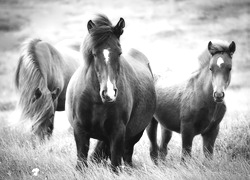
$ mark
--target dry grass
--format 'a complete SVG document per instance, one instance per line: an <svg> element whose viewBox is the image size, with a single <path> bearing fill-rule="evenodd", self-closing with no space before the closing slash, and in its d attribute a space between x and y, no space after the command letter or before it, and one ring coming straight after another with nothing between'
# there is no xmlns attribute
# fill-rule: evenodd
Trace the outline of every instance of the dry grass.
<svg viewBox="0 0 250 180"><path fill-rule="evenodd" d="M103 1L93 0L89 1L67 0L40 1L36 0L5 0L0 2L1 7L0 16L0 109L0 179L127 179L213 179L250 179L250 98L250 85L249 76L250 62L249 11L250 3L246 0L199 1L195 0L171 1L134 0L120 1ZM119 176L111 172L106 163L100 164L90 163L88 168L81 173L75 170L76 156L76 150L73 136L67 129L66 119L60 113L56 113L55 133L51 141L38 145L34 148L29 134L8 126L8 120L13 120L17 115L10 116L16 103L17 97L13 84L13 75L19 55L19 49L21 42L28 37L39 37L52 43L67 38L75 38L85 36L87 22L94 13L105 13L115 24L121 16L126 20L126 26L125 31L121 38L122 47L124 51L131 47L137 48L146 54L151 62L154 72L159 72L171 69L182 77L194 70L197 57L211 39L224 39L229 41L234 40L237 46L234 58L232 81L226 96L228 111L221 124L221 129L216 143L214 160L209 162L204 160L201 147L201 140L199 136L194 139L193 158L186 165L180 164L181 140L179 135L175 133L169 145L169 154L166 162L162 162L158 167L154 166L149 157L149 143L146 135L136 144L133 157L135 168L124 167ZM34 176L32 172L35 167L39 169L38 175ZM93 148L94 140L91 147Z"/></svg>
<svg viewBox="0 0 250 180"><path fill-rule="evenodd" d="M146 134L135 147L135 151L133 156L135 168L123 167L122 171L117 175L112 172L106 163L98 164L89 163L89 167L82 172L75 171L76 155L76 150L73 136L68 130L61 131L57 130L51 140L43 144L38 144L34 147L31 140L31 136L16 129L8 127L1 128L0 133L0 179L91 179L166 179L248 179L250 176L250 139L249 135L250 129L249 117L244 114L238 114L233 117L231 116L224 119L219 136L216 143L214 160L210 161L206 161L203 157L200 146L201 142L198 136L194 141L194 145L193 158L184 165L180 163L180 136L175 134L173 139L169 146L170 150L166 162L161 162L158 167L153 164L149 158L148 143ZM32 171L35 167L39 169L38 175L35 177ZM93 148L94 143L92 140L90 153Z"/></svg>

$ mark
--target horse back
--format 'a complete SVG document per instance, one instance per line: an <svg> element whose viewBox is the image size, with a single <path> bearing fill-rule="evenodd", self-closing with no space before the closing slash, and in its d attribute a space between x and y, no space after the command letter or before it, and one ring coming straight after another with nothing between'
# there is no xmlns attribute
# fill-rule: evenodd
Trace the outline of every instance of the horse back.
<svg viewBox="0 0 250 180"><path fill-rule="evenodd" d="M128 55L129 55L135 59L136 60L146 65L150 71L153 77L153 74L151 68L150 63L146 56L141 52L133 48L131 48L128 53Z"/></svg>

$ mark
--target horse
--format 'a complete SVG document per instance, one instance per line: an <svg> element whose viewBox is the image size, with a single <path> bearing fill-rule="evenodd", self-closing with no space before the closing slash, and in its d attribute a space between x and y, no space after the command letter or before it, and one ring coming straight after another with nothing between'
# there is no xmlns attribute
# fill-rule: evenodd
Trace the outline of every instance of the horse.
<svg viewBox="0 0 250 180"><path fill-rule="evenodd" d="M219 125L226 111L226 105L224 100L225 92L230 83L231 78L232 58L236 48L235 41L230 43L220 40L209 42L207 47L203 53L198 57L199 63L199 69L183 82L172 85L168 85L168 79L159 77L155 84L157 99L156 111L152 120L147 128L147 132L150 143L150 156L154 163L157 164L159 158L164 161L168 151L167 146L172 136L172 131L180 133L182 138L182 155L181 159L183 163L187 157L191 157L191 153L192 143L194 136L201 134L203 141L203 152L206 158L211 159L213 154L213 149L215 141L219 131ZM161 128L161 141L159 148L157 144L157 127L159 121Z"/></svg>
<svg viewBox="0 0 250 180"><path fill-rule="evenodd" d="M82 50L84 65L79 68L74 74L71 79L68 86L66 96L66 111L68 115L68 119L73 128L77 151L77 163L76 168L81 169L88 166L87 163L90 137L99 140L97 146L100 152L104 152L111 160L111 167L115 172L120 166L123 158L125 164L132 164L132 157L134 145L138 142L147 126L151 120L155 111L156 97L153 76L148 60L144 54L137 50L132 49L126 54L122 56L122 49L120 43L120 38L126 23L122 17L114 27L109 19L104 15L99 14L93 21L89 20L87 24L88 33L82 45Z"/></svg>
<svg viewBox="0 0 250 180"><path fill-rule="evenodd" d="M80 50L80 44L70 42L70 46L66 46L66 41L57 43L55 47L47 42L35 38L27 40L22 46L21 54L17 66L15 73L15 86L20 96L18 104L21 110L21 123L26 123L30 122L32 135L34 134L42 141L51 136L54 128L54 117L55 111L65 111L65 104L66 88L71 77L80 64L80 53L75 50ZM69 43L68 39L67 43Z"/></svg>

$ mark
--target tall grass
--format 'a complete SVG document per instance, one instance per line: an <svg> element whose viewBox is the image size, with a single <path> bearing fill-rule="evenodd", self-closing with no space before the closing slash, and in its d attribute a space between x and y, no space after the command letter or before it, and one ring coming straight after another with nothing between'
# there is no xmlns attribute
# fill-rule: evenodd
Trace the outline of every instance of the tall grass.
<svg viewBox="0 0 250 180"><path fill-rule="evenodd" d="M116 179L141 179L145 180L176 179L250 179L250 103L248 70L249 66L249 41L248 37L249 29L248 23L249 15L249 4L248 0L233 1L229 0L215 1L149 1L110 1L101 3L97 0L88 2L67 0L61 1L56 0L43 2L37 1L3 0L0 22L0 33L1 37L0 48L1 53L0 62L0 149L0 180L35 179ZM166 69L172 64L177 66L182 73L192 67L188 53L195 53L201 41L219 38L237 42L237 48L234 58L235 66L230 87L233 91L227 93L226 97L232 97L227 104L229 109L221 124L221 129L215 145L215 152L213 161L204 160L201 145L201 140L199 136L194 139L192 152L193 158L184 165L180 163L181 142L180 135L175 134L169 144L169 153L165 161L156 166L151 161L149 155L149 143L146 135L136 144L133 158L134 168L123 167L119 175L113 173L108 166L110 162L98 164L89 162L89 167L80 172L75 170L76 160L76 149L73 135L65 129L55 132L52 139L43 144L36 144L32 143L30 135L20 130L4 126L13 107L13 103L17 98L14 92L14 86L10 85L18 56L19 46L24 38L36 35L43 39L47 39L53 42L64 38L82 36L83 31L88 29L83 24L89 20L89 14L93 11L106 13L115 20L121 16L125 18L128 25L122 39L123 46L137 47L148 55L153 67ZM90 153L93 148L94 141L92 141ZM56 121L55 128L61 123ZM39 170L36 175L33 170ZM121 9L117 7L125 7Z"/></svg>
<svg viewBox="0 0 250 180"><path fill-rule="evenodd" d="M110 162L98 164L89 162L89 167L80 172L75 170L76 158L76 149L73 135L68 131L60 132L56 131L52 139L42 144L37 143L34 145L30 135L19 130L8 127L2 127L0 130L0 179L92 179L142 179L146 180L157 179L232 179L250 179L250 160L249 156L250 138L250 129L249 116L246 114L239 114L237 113L226 116L221 126L221 130L216 143L214 158L211 162L204 159L201 149L201 142L199 138L194 140L193 157L185 164L180 163L180 150L179 135L175 134L169 146L169 154L165 162L160 162L159 166L155 166L149 158L148 141L146 134L136 145L133 157L134 161L134 168L123 167L119 175L113 173L109 167ZM36 168L40 169L36 177L32 170ZM90 153L93 148L93 142L92 140Z"/></svg>

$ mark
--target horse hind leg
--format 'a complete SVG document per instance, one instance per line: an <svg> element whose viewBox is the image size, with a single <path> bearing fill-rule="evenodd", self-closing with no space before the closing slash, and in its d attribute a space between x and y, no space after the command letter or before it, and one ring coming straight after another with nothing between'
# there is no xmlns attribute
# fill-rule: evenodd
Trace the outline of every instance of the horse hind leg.
<svg viewBox="0 0 250 180"><path fill-rule="evenodd" d="M212 159L214 146L215 142L216 139L219 131L219 126L217 126L217 127L211 130L204 134L202 134L203 144L203 152L204 154L207 159Z"/></svg>
<svg viewBox="0 0 250 180"><path fill-rule="evenodd" d="M129 139L130 140L126 140L125 145L125 149L123 159L126 165L133 167L131 166L133 166L132 162L132 158L134 147L135 144L139 141L142 136L144 131L141 132L134 137Z"/></svg>
<svg viewBox="0 0 250 180"><path fill-rule="evenodd" d="M157 120L153 117L151 121L146 130L147 132L148 137L150 142L150 150L149 148L151 160L157 165L158 163L158 150L159 150L157 142L157 128L158 124Z"/></svg>
<svg viewBox="0 0 250 180"><path fill-rule="evenodd" d="M163 161L165 161L166 156L168 152L168 150L167 146L172 137L172 131L171 131L167 129L162 126L161 127L161 142L159 150L160 159Z"/></svg>

